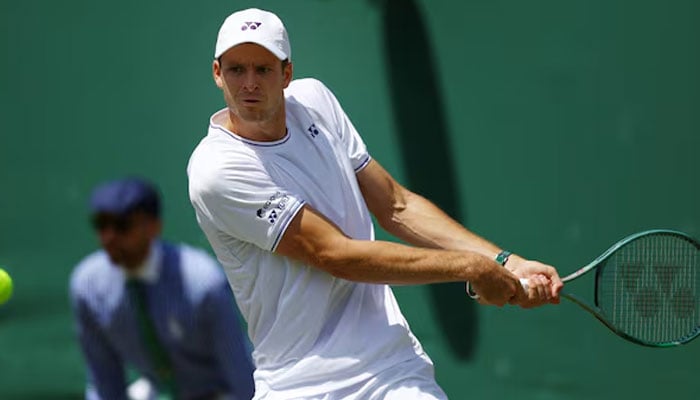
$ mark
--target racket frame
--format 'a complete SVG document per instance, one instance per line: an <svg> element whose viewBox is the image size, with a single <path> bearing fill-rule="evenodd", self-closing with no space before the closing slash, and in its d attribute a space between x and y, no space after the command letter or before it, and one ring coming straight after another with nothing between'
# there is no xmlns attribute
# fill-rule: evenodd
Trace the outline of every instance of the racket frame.
<svg viewBox="0 0 700 400"><path fill-rule="evenodd" d="M606 319L603 312L598 305L598 287L602 271L608 258L619 249L631 242L643 237L651 235L664 235L679 236L687 240L700 249L700 243L692 237L680 231L665 229L654 229L633 234L622 239L616 243L594 260L585 266L562 278L562 282L570 282L595 269L596 271L594 290L594 301L595 305L590 305L585 301L573 294L562 291L561 296L576 304L599 320L605 326L617 335L629 341L643 346L659 348L671 347L684 344L696 338L700 333L700 324L689 334L675 341L663 342L649 342L638 339L623 332Z"/></svg>

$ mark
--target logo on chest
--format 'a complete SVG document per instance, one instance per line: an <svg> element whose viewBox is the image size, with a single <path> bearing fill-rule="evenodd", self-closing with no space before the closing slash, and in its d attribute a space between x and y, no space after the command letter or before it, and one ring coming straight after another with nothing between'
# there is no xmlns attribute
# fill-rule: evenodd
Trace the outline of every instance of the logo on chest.
<svg viewBox="0 0 700 400"><path fill-rule="evenodd" d="M316 138L317 135L318 137L319 131L314 122L307 130L311 138Z"/></svg>
<svg viewBox="0 0 700 400"><path fill-rule="evenodd" d="M278 191L269 198L261 208L259 208L256 212L257 217L263 219L267 219L270 224L274 224L277 220L282 212L286 207L289 201L289 197L288 195Z"/></svg>

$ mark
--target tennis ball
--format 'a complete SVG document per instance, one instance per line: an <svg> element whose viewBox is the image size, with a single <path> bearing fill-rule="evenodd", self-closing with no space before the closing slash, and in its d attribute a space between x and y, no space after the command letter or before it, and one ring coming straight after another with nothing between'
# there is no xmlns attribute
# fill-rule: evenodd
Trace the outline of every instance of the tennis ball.
<svg viewBox="0 0 700 400"><path fill-rule="evenodd" d="M13 288L13 283L11 278L5 270L0 268L0 306L9 300L12 294Z"/></svg>

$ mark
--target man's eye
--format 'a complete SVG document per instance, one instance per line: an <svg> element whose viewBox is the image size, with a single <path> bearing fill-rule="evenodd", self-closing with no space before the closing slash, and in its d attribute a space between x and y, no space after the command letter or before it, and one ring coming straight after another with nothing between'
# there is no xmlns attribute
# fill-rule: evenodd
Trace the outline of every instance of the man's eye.
<svg viewBox="0 0 700 400"><path fill-rule="evenodd" d="M236 74L239 74L243 72L244 71L243 67L237 66L232 66L234 67L230 67L229 70L230 71Z"/></svg>
<svg viewBox="0 0 700 400"><path fill-rule="evenodd" d="M268 73L271 69L268 67L257 67L257 72L261 74L263 74Z"/></svg>

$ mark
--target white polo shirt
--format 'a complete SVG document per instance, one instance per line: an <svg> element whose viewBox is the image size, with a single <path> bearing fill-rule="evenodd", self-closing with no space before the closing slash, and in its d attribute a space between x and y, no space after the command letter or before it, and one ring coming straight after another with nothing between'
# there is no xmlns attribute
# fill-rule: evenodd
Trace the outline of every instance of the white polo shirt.
<svg viewBox="0 0 700 400"><path fill-rule="evenodd" d="M285 91L286 103L287 134L276 142L256 142L243 138L224 128L228 110L220 110L211 117L208 134L197 146L188 165L189 193L199 223L225 270L241 311L249 324L249 334L254 346L256 398L307 398L348 388L382 371L400 365L411 368L410 360L430 363L401 313L391 290L387 285L357 283L337 278L317 268L277 255L274 251L287 226L303 205L307 203L331 220L348 236L356 239L374 240L374 233L371 218L354 175L368 164L370 157L362 140L334 96L321 82L311 79L294 80Z"/></svg>

